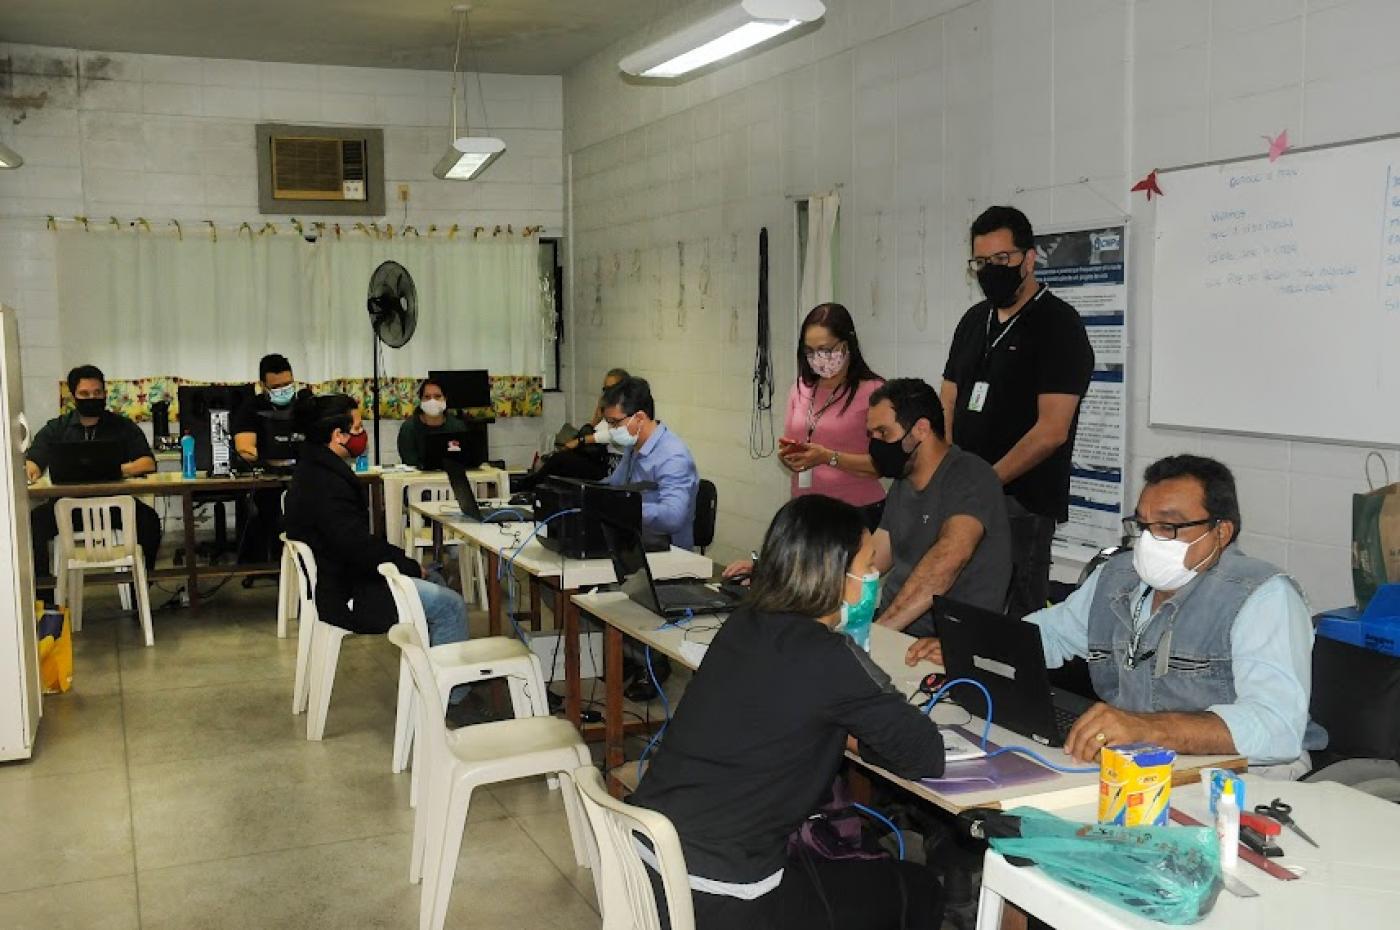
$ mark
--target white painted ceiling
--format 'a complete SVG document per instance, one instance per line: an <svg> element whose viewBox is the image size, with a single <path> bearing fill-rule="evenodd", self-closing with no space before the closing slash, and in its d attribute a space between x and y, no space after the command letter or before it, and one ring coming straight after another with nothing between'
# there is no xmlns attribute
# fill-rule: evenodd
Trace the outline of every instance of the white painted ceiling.
<svg viewBox="0 0 1400 930"><path fill-rule="evenodd" d="M356 66L434 69L450 69L456 25L451 0L0 0L0 41L102 51ZM473 40L462 67L496 73L558 74L676 5L674 0L473 0L469 21Z"/></svg>

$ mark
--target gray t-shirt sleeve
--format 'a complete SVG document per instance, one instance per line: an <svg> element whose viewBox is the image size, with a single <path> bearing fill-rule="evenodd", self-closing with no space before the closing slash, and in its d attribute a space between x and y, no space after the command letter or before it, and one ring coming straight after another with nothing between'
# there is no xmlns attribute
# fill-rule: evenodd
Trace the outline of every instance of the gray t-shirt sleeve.
<svg viewBox="0 0 1400 930"><path fill-rule="evenodd" d="M963 453L947 464L952 466L944 485L947 494L942 511L943 520L958 515L967 515L977 520L986 530L997 515L999 508L1004 507L1004 491L995 473L983 460L969 453Z"/></svg>

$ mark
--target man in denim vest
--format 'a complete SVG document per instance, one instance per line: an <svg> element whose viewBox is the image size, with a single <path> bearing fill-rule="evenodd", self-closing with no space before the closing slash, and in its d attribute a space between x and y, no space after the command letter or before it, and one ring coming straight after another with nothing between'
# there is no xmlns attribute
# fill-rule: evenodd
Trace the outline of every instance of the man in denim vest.
<svg viewBox="0 0 1400 930"><path fill-rule="evenodd" d="M1247 556L1233 546L1242 524L1234 479L1226 465L1205 457L1179 454L1148 466L1136 513L1125 521L1126 534L1137 537L1133 550L1112 557L1063 603L1032 614L1025 619L1040 626L1047 665L1055 668L1073 656L1086 657L1096 692L1101 699L1074 724L1064 749L1078 760L1093 761L1103 746L1142 741L1164 746L1185 754L1239 754L1278 777L1298 777L1309 767L1304 749L1322 747L1326 737L1308 719L1313 632L1308 608L1296 582L1275 566ZM911 649L911 659L933 653L932 643L923 640Z"/></svg>

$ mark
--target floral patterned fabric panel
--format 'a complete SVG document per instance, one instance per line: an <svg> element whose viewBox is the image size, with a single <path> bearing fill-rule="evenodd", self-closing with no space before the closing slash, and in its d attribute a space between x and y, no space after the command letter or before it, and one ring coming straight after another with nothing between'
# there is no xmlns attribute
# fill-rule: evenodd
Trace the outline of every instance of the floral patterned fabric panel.
<svg viewBox="0 0 1400 930"><path fill-rule="evenodd" d="M198 386L210 383L171 376L156 376L140 379L109 379L106 384L109 409L140 423L151 420L151 405L162 400L169 401L171 420L178 419L178 387L183 386ZM464 411L468 417L479 419L518 417L539 417L543 415L543 382L541 377L524 375L492 375L491 380L492 408L474 408ZM389 419L407 419L413 415L417 406L417 392L420 378L381 378L380 383L380 416ZM360 399L363 414L369 417L373 378L339 378L307 385L316 395L342 393ZM72 411L72 397L65 382L59 382L60 413Z"/></svg>

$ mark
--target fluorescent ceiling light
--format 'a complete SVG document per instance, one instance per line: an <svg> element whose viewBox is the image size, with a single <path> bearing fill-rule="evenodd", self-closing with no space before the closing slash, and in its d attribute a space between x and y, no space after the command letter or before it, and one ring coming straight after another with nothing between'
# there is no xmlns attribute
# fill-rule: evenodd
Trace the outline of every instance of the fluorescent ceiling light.
<svg viewBox="0 0 1400 930"><path fill-rule="evenodd" d="M23 163L23 159L18 153L1 143L0 144L0 169L12 169L20 167Z"/></svg>
<svg viewBox="0 0 1400 930"><path fill-rule="evenodd" d="M618 68L626 73L645 78L675 78L697 70L779 36L802 24L815 21L824 16L826 6L819 0L741 0L622 59Z"/></svg>
<svg viewBox="0 0 1400 930"><path fill-rule="evenodd" d="M463 137L457 139L432 170L437 178L449 180L468 180L482 171L505 151L506 146L503 140L493 137Z"/></svg>

